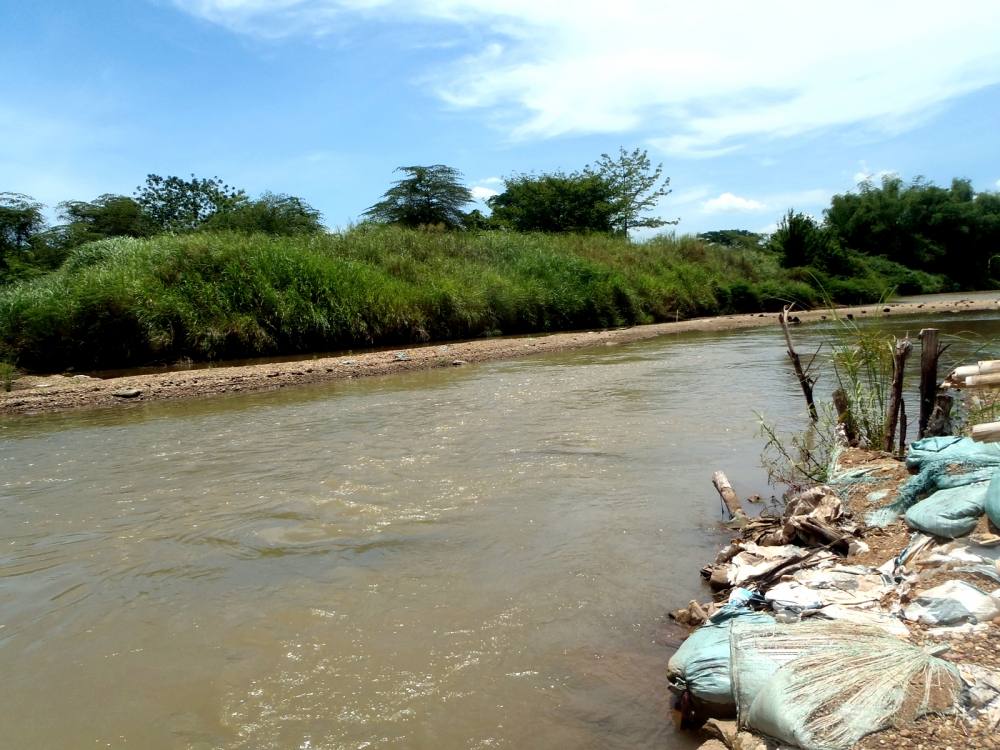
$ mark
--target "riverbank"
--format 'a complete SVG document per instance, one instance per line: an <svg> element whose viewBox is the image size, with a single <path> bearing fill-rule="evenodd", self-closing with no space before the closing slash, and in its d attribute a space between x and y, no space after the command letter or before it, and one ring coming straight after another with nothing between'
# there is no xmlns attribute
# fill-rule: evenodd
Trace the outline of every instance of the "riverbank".
<svg viewBox="0 0 1000 750"><path fill-rule="evenodd" d="M771 312L710 317L608 330L569 332L527 337L509 337L410 347L405 349L241 366L221 366L101 379L82 375L30 375L15 380L12 392L0 392L0 415L43 413L83 408L119 407L142 402L203 397L239 392L257 392L317 383L443 367L459 367L482 362L599 346L611 346L663 336L692 332L717 332L774 325L777 317ZM794 312L802 325L851 315L857 320L889 316L957 314L1000 309L1000 292L996 296L981 294L956 300L905 302L825 310Z"/></svg>
<svg viewBox="0 0 1000 750"><path fill-rule="evenodd" d="M712 719L704 726L702 750L774 750L780 746L767 738L763 726L784 737L785 747L896 748L1000 748L1000 659L995 648L1000 634L997 551L1000 537L985 515L971 531L953 540L930 536L910 527L893 504L924 479L909 476L906 463L887 453L846 448L836 461L829 482L791 497L779 519L753 519L703 572L715 592L714 602L691 604L671 616L696 628L697 646L671 660L671 683L696 695L717 688L740 706L740 722ZM926 468L947 450L955 451L954 463L927 469L947 473L959 492L975 492L972 485L959 485L960 463L975 444L935 438L927 444L917 443L910 469ZM716 656L700 627L709 617L725 642L725 659ZM883 526L869 525L873 513L892 512L892 520ZM976 460L997 465L1000 452ZM987 610L964 610L974 599ZM774 688L763 684L771 672L776 674ZM810 685L807 692L795 692L799 682ZM786 649L772 666L775 648ZM887 719L878 713L884 703Z"/></svg>

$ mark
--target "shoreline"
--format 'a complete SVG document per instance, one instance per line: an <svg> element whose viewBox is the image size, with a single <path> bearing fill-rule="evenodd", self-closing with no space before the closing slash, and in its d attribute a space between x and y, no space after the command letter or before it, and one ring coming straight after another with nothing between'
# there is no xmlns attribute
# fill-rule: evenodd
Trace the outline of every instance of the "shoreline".
<svg viewBox="0 0 1000 750"><path fill-rule="evenodd" d="M774 325L777 313L753 313L700 318L606 330L552 333L510 338L483 339L457 343L443 342L361 354L248 365L215 367L102 379L80 375L24 375L16 381L11 392L0 392L0 416L39 414L170 400L197 398L236 392L252 393L325 382L510 359L531 355L629 343L663 336L693 332L723 332ZM1000 310L1000 291L994 296L971 299L892 303L794 312L802 324L851 315L868 318Z"/></svg>

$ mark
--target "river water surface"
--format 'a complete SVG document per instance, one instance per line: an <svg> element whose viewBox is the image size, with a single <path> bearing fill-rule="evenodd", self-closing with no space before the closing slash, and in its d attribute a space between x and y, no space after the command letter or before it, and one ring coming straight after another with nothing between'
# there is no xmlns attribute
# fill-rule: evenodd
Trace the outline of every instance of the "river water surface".
<svg viewBox="0 0 1000 750"><path fill-rule="evenodd" d="M754 411L781 425L799 426L804 410L776 328L679 337L462 368L199 401L3 420L0 429L0 748L693 748L697 743L674 729L663 676L673 633L663 625L665 611L706 595L697 575L724 538L710 472L725 468L741 495L768 494ZM1000 332L997 315L953 316L939 328L978 333L978 343L955 343L958 357ZM826 335L818 325L798 332L803 351ZM896 330L915 333L926 321L892 321Z"/></svg>

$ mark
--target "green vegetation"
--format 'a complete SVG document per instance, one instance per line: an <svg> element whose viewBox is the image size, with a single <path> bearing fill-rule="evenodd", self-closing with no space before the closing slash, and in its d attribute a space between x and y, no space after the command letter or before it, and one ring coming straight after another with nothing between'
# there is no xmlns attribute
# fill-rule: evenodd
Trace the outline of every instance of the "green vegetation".
<svg viewBox="0 0 1000 750"><path fill-rule="evenodd" d="M7 392L11 391L13 383L17 376L17 370L15 366L8 362L0 361L0 387Z"/></svg>
<svg viewBox="0 0 1000 750"><path fill-rule="evenodd" d="M575 173L569 175L558 172L541 175L522 175L506 178L504 191L488 200L491 211L490 226L504 228L522 232L599 232L609 233L613 231L614 197L611 187L597 175Z"/></svg>
<svg viewBox="0 0 1000 750"><path fill-rule="evenodd" d="M791 209L771 236L735 229L707 233L697 238L665 236L633 243L629 230L673 224L651 214L658 201L670 192L660 164L654 168L644 150L620 151L576 172L513 176L505 179L505 190L488 201L492 214L464 210L473 197L456 169L443 165L400 167L403 174L365 214L366 223L346 233L327 233L318 212L296 196L266 193L255 199L219 179L150 175L132 197L111 194L59 204L63 224L46 228L43 207L26 195L0 192L0 356L29 369L98 368L191 358L210 359L646 322L720 313L774 311L790 300L807 307L823 301L867 304L893 293L925 293L996 286L994 259L1000 254L1000 194L975 192L961 179L945 190L918 179L907 185L894 177L835 198L821 221Z"/></svg>
<svg viewBox="0 0 1000 750"><path fill-rule="evenodd" d="M432 232L366 225L345 233L281 237L230 232L162 235L147 239L117 238L75 247L59 271L0 290L0 356L32 370L114 367L189 357L203 359L328 350L348 347L651 322L721 312L776 310L786 299L809 305L818 301L814 288L783 273L773 255L759 251L729 251L689 238L659 238L639 244L609 235Z"/></svg>

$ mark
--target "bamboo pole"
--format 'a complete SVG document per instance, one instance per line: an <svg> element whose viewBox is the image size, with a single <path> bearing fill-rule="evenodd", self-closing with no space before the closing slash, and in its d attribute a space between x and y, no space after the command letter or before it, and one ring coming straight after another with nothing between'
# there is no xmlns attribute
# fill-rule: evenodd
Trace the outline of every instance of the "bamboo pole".
<svg viewBox="0 0 1000 750"><path fill-rule="evenodd" d="M1000 422L993 422L973 426L972 431L972 436L975 441L982 442L996 442L1000 441Z"/></svg>
<svg viewBox="0 0 1000 750"><path fill-rule="evenodd" d="M791 306L786 304L778 318L786 340L787 352L790 358L808 407L812 422L818 422L818 415L813 396L813 387L816 381L803 370L800 359L793 346L788 325L788 316Z"/></svg>
<svg viewBox="0 0 1000 750"><path fill-rule="evenodd" d="M908 336L896 341L893 357L893 375L892 379L889 404L885 418L883 450L892 453L895 441L895 433L899 415L902 393L904 372L906 359L912 348L912 344Z"/></svg>
<svg viewBox="0 0 1000 750"><path fill-rule="evenodd" d="M965 385L968 387L991 387L1000 386L1000 373L991 374L973 375L965 378Z"/></svg>

